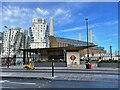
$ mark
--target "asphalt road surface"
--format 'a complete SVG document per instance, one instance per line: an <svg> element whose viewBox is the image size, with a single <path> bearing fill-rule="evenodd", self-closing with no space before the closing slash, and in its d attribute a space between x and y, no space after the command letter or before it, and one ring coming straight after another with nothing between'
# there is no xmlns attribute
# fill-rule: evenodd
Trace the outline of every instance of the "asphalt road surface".
<svg viewBox="0 0 120 90"><path fill-rule="evenodd" d="M15 78L17 79L13 78L15 79L11 78L11 80L9 77L8 79L4 79L0 80L0 84L2 85L1 88L5 88L1 90L9 90L10 88L14 90L15 89L25 88L23 89L27 88L118 88L118 81L114 80L116 81L83 81L67 80L47 80L31 79L19 79Z"/></svg>

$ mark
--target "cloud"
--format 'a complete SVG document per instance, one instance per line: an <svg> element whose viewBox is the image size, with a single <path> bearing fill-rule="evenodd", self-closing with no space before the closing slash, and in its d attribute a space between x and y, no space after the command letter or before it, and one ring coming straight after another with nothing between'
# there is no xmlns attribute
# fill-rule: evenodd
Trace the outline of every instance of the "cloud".
<svg viewBox="0 0 120 90"><path fill-rule="evenodd" d="M60 32L69 32L74 31L81 30L85 28L84 26L80 27L76 27L68 29L63 30Z"/></svg>
<svg viewBox="0 0 120 90"><path fill-rule="evenodd" d="M66 11L60 8L59 7L56 11L55 9L55 16L67 13L69 11Z"/></svg>
<svg viewBox="0 0 120 90"><path fill-rule="evenodd" d="M12 14L12 12L8 9L6 12L7 15L11 16Z"/></svg>
<svg viewBox="0 0 120 90"><path fill-rule="evenodd" d="M11 19L9 20L11 23L15 21L14 19Z"/></svg>
<svg viewBox="0 0 120 90"><path fill-rule="evenodd" d="M34 17L41 18L50 19L48 18L53 17L55 21L55 24L60 26L69 24L70 23L74 22L74 18L75 19L73 15L75 14L72 11L72 10L61 7L59 7L52 9L54 8L48 9L50 8L46 9L43 9L38 7L33 9L29 8L20 7L8 5L9 6L3 6L2 11L3 18L2 16L2 18L3 22L14 23L16 24L17 22L17 25L22 24L23 24L23 25L29 21L30 22L32 21L30 20ZM89 29L94 29L92 28L96 27L104 25L112 25L118 23L118 21L116 20L112 21L109 21L100 23L96 23L91 25L89 25ZM59 31L64 32L69 32L85 29L87 28L84 26L75 26L75 27L62 30ZM78 13L79 15L83 15L82 13ZM18 23L19 22L21 23Z"/></svg>
<svg viewBox="0 0 120 90"><path fill-rule="evenodd" d="M107 36L107 37L112 39L112 40L116 39L120 38L119 37L118 33L114 33Z"/></svg>
<svg viewBox="0 0 120 90"><path fill-rule="evenodd" d="M8 17L4 17L5 22L6 21L10 19Z"/></svg>
<svg viewBox="0 0 120 90"><path fill-rule="evenodd" d="M75 27L67 29L61 30L61 32L69 32L81 30L85 30L86 28L86 26L82 26L78 27ZM89 28L93 28L97 25L91 24L93 25L89 25Z"/></svg>
<svg viewBox="0 0 120 90"><path fill-rule="evenodd" d="M46 10L39 8L33 9L20 7L12 6L8 5L10 6L3 6L2 10L3 16L3 17L7 17L16 18L21 17L25 16L23 17L28 16L26 17L30 16L29 17L34 15L39 16L44 16L49 15L49 12Z"/></svg>
<svg viewBox="0 0 120 90"><path fill-rule="evenodd" d="M103 23L106 25L113 25L118 23L118 20L113 20L115 21L110 21Z"/></svg>
<svg viewBox="0 0 120 90"><path fill-rule="evenodd" d="M69 9L59 8L59 7L53 10L54 13L52 13L52 17L54 18L56 26L57 25L62 26L72 22L72 17L71 19L72 15L71 12ZM63 24L63 22L64 22L64 23Z"/></svg>
<svg viewBox="0 0 120 90"><path fill-rule="evenodd" d="M109 21L98 23L97 22L96 26L106 25L110 26L111 25L117 24L118 22L118 20L111 20L113 21Z"/></svg>
<svg viewBox="0 0 120 90"><path fill-rule="evenodd" d="M118 33L112 33L114 34L110 34L109 37L113 37L116 36L114 37L118 36Z"/></svg>
<svg viewBox="0 0 120 90"><path fill-rule="evenodd" d="M113 39L109 38L107 39L102 41L102 43L108 42L112 40Z"/></svg>
<svg viewBox="0 0 120 90"><path fill-rule="evenodd" d="M19 12L20 11L18 7L8 6L3 6L2 11L3 15L6 16L10 17L13 16L17 16Z"/></svg>
<svg viewBox="0 0 120 90"><path fill-rule="evenodd" d="M36 8L34 9L21 7L8 5L9 6L3 6L2 9L2 21L3 25L12 26L10 25L15 26L16 26L24 28L24 27L29 26L29 27L31 26L27 24L29 23L30 25L32 18L36 17L39 18L44 18L44 17L49 15L49 12L47 10L39 9L41 8Z"/></svg>
<svg viewBox="0 0 120 90"><path fill-rule="evenodd" d="M47 10L39 9L41 8L36 8L36 10L39 14L44 15L49 15L49 12Z"/></svg>
<svg viewBox="0 0 120 90"><path fill-rule="evenodd" d="M3 24L4 22L9 23L14 23L16 24L18 22L24 23L26 22L27 24L27 21L31 22L31 19L35 17L37 18L41 18L50 19L48 18L52 17L57 21L55 21L56 23L54 24L60 25L64 25L71 22L73 20L69 19L71 18L71 14L69 10L65 9L67 10L57 7L59 8L53 9L54 8L48 9L50 8L46 9L43 9L38 7L33 9L29 8L14 6L9 5L7 6L3 6L2 9L2 14L3 18L2 16ZM66 23L61 23L64 21ZM19 25L18 23L17 25ZM24 27L24 24L23 25Z"/></svg>
<svg viewBox="0 0 120 90"><path fill-rule="evenodd" d="M119 23L115 20L113 21L109 21L101 23L92 24L88 26L89 28L90 29L94 29L92 28L98 27L102 25L113 25ZM59 31L63 32L70 32L79 30L83 30L86 29L86 26L79 26L81 27L76 27L62 30ZM115 33L115 35L116 35L116 34Z"/></svg>

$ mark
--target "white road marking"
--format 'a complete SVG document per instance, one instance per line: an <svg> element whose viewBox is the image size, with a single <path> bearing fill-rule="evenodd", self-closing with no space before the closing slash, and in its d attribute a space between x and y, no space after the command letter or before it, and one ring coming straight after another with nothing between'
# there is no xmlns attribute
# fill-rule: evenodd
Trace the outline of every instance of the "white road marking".
<svg viewBox="0 0 120 90"><path fill-rule="evenodd" d="M29 83L17 82L11 82L7 80L1 80L0 83L5 83L5 82L17 84L26 84L35 85L37 83Z"/></svg>
<svg viewBox="0 0 120 90"><path fill-rule="evenodd" d="M11 81L5 80L1 80L0 83L10 82Z"/></svg>
<svg viewBox="0 0 120 90"><path fill-rule="evenodd" d="M8 83L20 84L26 84L35 85L37 83L29 83L17 82L10 82Z"/></svg>
<svg viewBox="0 0 120 90"><path fill-rule="evenodd" d="M15 87L1 87L4 88L17 88Z"/></svg>

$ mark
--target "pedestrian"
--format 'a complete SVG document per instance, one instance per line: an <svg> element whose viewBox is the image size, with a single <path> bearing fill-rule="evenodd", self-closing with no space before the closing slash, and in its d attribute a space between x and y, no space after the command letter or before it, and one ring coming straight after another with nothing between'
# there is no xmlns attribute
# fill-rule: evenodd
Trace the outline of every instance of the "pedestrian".
<svg viewBox="0 0 120 90"><path fill-rule="evenodd" d="M30 63L27 62L29 62L29 58L25 59L25 65Z"/></svg>
<svg viewBox="0 0 120 90"><path fill-rule="evenodd" d="M16 64L16 56L15 54L13 58L14 63L14 67Z"/></svg>
<svg viewBox="0 0 120 90"><path fill-rule="evenodd" d="M7 68L9 68L9 56L7 59L6 65L7 63Z"/></svg>
<svg viewBox="0 0 120 90"><path fill-rule="evenodd" d="M16 64L16 60L14 58L14 67Z"/></svg>
<svg viewBox="0 0 120 90"><path fill-rule="evenodd" d="M84 62L86 63L86 69L90 69L90 65L89 61Z"/></svg>

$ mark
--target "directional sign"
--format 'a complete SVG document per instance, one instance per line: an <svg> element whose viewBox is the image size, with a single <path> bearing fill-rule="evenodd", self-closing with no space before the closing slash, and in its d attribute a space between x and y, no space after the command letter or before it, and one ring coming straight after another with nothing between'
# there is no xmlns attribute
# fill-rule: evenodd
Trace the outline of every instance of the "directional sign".
<svg viewBox="0 0 120 90"><path fill-rule="evenodd" d="M75 60L77 58L73 55L71 55L70 58L71 60Z"/></svg>

